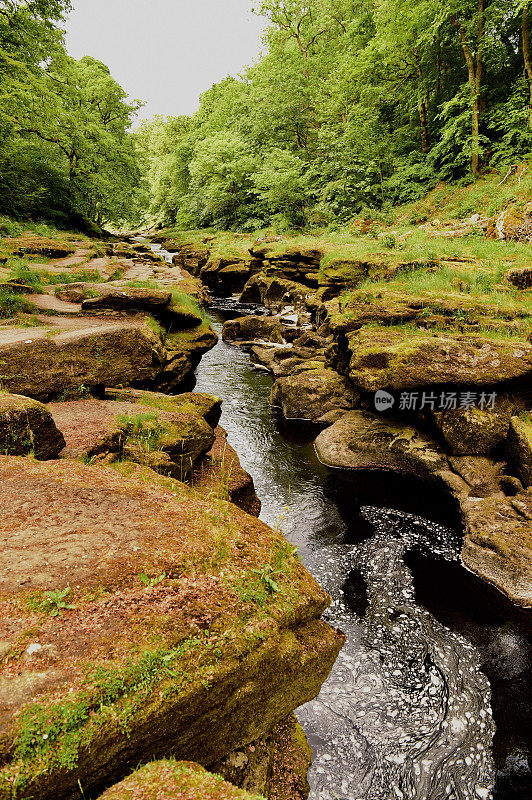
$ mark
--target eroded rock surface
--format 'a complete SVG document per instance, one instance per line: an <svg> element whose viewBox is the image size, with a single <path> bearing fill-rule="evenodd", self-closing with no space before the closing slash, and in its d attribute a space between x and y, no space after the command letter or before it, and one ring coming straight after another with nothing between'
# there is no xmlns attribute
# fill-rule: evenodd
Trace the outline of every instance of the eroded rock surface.
<svg viewBox="0 0 532 800"><path fill-rule="evenodd" d="M348 380L331 370L310 368L299 373L280 378L274 383L271 393L270 400L271 404L282 408L283 413L286 419L296 419L318 421L325 415L332 411L353 409L357 400L357 395Z"/></svg>
<svg viewBox="0 0 532 800"><path fill-rule="evenodd" d="M3 557L0 579L0 640L4 643L0 680L0 798L55 800L74 797L81 784L88 795L119 781L140 763L169 755L209 765L262 736L296 707L317 694L345 639L318 619L329 600L294 555L282 536L226 501L208 502L185 485L154 478L154 473L127 463L117 470L64 460L43 464L22 458L4 457L0 461L0 501L4 510L0 545ZM265 578L275 581L275 591Z"/></svg>

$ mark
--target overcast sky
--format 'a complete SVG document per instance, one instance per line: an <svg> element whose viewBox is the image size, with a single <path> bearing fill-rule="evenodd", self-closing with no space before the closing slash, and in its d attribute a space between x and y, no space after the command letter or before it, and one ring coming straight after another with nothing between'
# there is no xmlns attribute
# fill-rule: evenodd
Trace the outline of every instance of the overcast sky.
<svg viewBox="0 0 532 800"><path fill-rule="evenodd" d="M191 114L196 110L200 94L228 75L235 75L256 59L260 51L264 20L252 13L253 0L72 0L73 10L66 22L66 44L69 54L78 59L85 55L93 56L108 65L113 76L133 98L147 103L138 116L144 118L159 114L170 115Z"/></svg>

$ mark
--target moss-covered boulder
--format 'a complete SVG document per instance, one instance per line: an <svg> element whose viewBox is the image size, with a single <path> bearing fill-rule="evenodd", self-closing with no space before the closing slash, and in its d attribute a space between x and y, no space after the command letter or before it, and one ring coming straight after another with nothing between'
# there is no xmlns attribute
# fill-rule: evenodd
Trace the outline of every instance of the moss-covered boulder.
<svg viewBox="0 0 532 800"><path fill-rule="evenodd" d="M130 461L148 466L161 474L185 481L199 457L210 450L215 440L214 430L221 412L221 400L213 396L188 394L170 397L156 393L125 389L107 392L107 399L90 399L50 404L50 408L57 424L64 433L67 444L63 456L76 457L86 460Z"/></svg>
<svg viewBox="0 0 532 800"><path fill-rule="evenodd" d="M247 281L240 298L240 303L262 304L277 313L287 306L293 306L298 309L304 309L309 295L311 291L309 287L297 282L274 276L267 276L262 272L253 276Z"/></svg>
<svg viewBox="0 0 532 800"><path fill-rule="evenodd" d="M79 392L81 387L115 386L126 385L139 381L151 382L163 371L166 358L160 336L144 321L90 324L81 322L79 327L66 331L39 328L22 330L10 329L0 339L0 368L3 386L8 391L41 400Z"/></svg>
<svg viewBox="0 0 532 800"><path fill-rule="evenodd" d="M527 487L532 485L532 414L522 414L522 417L513 417L511 421L506 447L507 456L509 462L523 483Z"/></svg>
<svg viewBox="0 0 532 800"><path fill-rule="evenodd" d="M450 453L454 455L486 455L501 447L509 432L511 418L519 404L518 400L508 395L500 395L496 400L493 408L481 408L476 406L468 408L459 408L442 412L435 412L431 415Z"/></svg>
<svg viewBox="0 0 532 800"><path fill-rule="evenodd" d="M180 762L164 760L155 762L139 769L127 778L106 791L98 800L264 800L260 796L235 787L218 775L213 775L194 762Z"/></svg>
<svg viewBox="0 0 532 800"><path fill-rule="evenodd" d="M222 334L224 341L252 341L254 340L265 341L282 344L284 342L283 333L283 328L278 318L259 316L245 316L226 321L224 324Z"/></svg>
<svg viewBox="0 0 532 800"><path fill-rule="evenodd" d="M349 375L356 386L371 392L383 389L390 389L398 391L437 385L444 385L461 387L500 384L511 381L517 381L528 386L532 380L532 346L526 342L490 339L477 336L463 336L458 334L430 333L404 329L364 327L347 335L349 359L348 369Z"/></svg>
<svg viewBox="0 0 532 800"><path fill-rule="evenodd" d="M429 479L439 475L440 471L448 470L448 461L443 449L426 436L414 428L397 421L378 417L366 411L350 411L317 437L315 444L316 452L321 462L331 467L358 470L389 470L400 473L413 475L425 479Z"/></svg>
<svg viewBox="0 0 532 800"><path fill-rule="evenodd" d="M50 412L43 404L27 397L0 392L0 452L5 455L21 455L33 453L38 460L45 460L55 458L65 446L65 441L62 434L58 429Z"/></svg>
<svg viewBox="0 0 532 800"><path fill-rule="evenodd" d="M314 368L280 378L273 385L270 397L270 403L281 408L286 419L293 419L317 421L324 415L331 411L339 409L348 410L353 408L359 399L348 380L344 377L331 370L323 368L319 369Z"/></svg>
<svg viewBox="0 0 532 800"><path fill-rule="evenodd" d="M209 765L266 734L299 705L316 696L345 639L318 618L330 600L306 571L282 535L225 501L206 501L191 488L129 464L115 470L66 460L42 463L22 458L1 457L0 479L2 570L0 580L0 639L4 645L0 670L0 695L4 703L0 720L0 800L64 800L78 796L80 784L87 796L93 796L127 776L139 764L170 756Z"/></svg>
<svg viewBox="0 0 532 800"><path fill-rule="evenodd" d="M532 607L532 491L528 490L510 498L490 497L483 499L472 498L462 502L466 531L462 553L462 559L465 566L495 586L513 602L526 607Z"/></svg>
<svg viewBox="0 0 532 800"><path fill-rule="evenodd" d="M307 780L307 774L312 758L312 753L302 729L293 714L280 723L266 736L260 738L245 748L233 752L220 762L210 766L211 770L223 776L232 784L273 800L306 800L310 790Z"/></svg>
<svg viewBox="0 0 532 800"><path fill-rule="evenodd" d="M187 383L201 359L202 355L214 347L218 341L218 336L210 325L202 321L201 323L185 329L171 332L165 337L166 360L164 366L154 380L144 382L145 388L171 393L181 392L184 388L188 388Z"/></svg>
<svg viewBox="0 0 532 800"><path fill-rule="evenodd" d="M163 289L124 287L107 290L103 290L99 296L83 300L81 308L85 311L91 311L104 309L125 310L139 310L156 311L162 309L169 304L171 297L171 291Z"/></svg>

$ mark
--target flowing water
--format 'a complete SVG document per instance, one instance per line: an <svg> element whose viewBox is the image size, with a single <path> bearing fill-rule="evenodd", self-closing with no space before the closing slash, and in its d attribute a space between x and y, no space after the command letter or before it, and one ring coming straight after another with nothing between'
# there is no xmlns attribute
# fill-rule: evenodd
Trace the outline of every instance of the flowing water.
<svg viewBox="0 0 532 800"><path fill-rule="evenodd" d="M296 712L314 752L309 778L312 800L524 800L532 798L531 762L532 646L530 615L517 613L484 584L466 573L459 563L460 536L440 519L451 519L439 498L426 498L419 486L403 486L394 494L382 478L373 477L371 500L343 474L331 474L317 459L311 441L315 433L298 429L297 436L272 414L268 400L272 379L252 369L247 353L221 342L201 359L195 388L223 398L222 424L245 469L253 476L262 505L261 519L279 528L298 549L303 562L330 594L334 602L324 617L345 632L348 640L319 696ZM404 510L405 497L418 512L425 498L424 517ZM221 335L222 318L212 311L212 324ZM381 507L385 501L401 511Z"/></svg>

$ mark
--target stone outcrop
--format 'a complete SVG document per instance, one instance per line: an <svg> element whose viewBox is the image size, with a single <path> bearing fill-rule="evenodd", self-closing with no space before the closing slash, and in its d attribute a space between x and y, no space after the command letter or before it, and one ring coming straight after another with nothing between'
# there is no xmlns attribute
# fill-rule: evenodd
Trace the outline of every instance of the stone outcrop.
<svg viewBox="0 0 532 800"><path fill-rule="evenodd" d="M183 481L188 477L198 459L211 448L215 440L214 428L218 422L221 406L220 399L208 395L192 393L169 397L155 393L124 389L108 392L107 399L91 399L49 404L54 420L65 435L66 447L62 457L77 457L89 462L102 461L109 464L118 461L130 461L148 466L158 473Z"/></svg>
<svg viewBox="0 0 532 800"><path fill-rule="evenodd" d="M207 766L267 734L294 709L317 694L345 639L318 618L330 600L299 562L283 536L227 502L207 502L190 488L129 465L123 476L116 470L65 460L43 463L7 456L0 461L0 499L3 509L0 636L4 656L0 670L0 696L4 705L0 718L0 799L67 800L82 788L87 796L95 796L142 764L170 755ZM273 576L275 589L263 577Z"/></svg>
<svg viewBox="0 0 532 800"><path fill-rule="evenodd" d="M437 477L440 472L448 469L448 461L443 449L429 438L414 428L397 421L379 418L368 412L355 410L346 413L340 419L317 437L315 444L316 451L320 461L330 467L357 470L387 470L431 480Z"/></svg>
<svg viewBox="0 0 532 800"><path fill-rule="evenodd" d="M349 382L332 370L322 368L305 370L301 373L278 379L273 386L270 397L270 404L281 407L286 419L319 421L326 413L336 410L348 410L354 407L358 398Z"/></svg>
<svg viewBox="0 0 532 800"><path fill-rule="evenodd" d="M442 412L435 412L431 414L437 429L441 435L449 452L454 455L487 455L502 447L508 435L511 418L520 404L519 400L508 395L501 395L497 397L494 408L482 408L475 406L465 409L459 408Z"/></svg>
<svg viewBox="0 0 532 800"><path fill-rule="evenodd" d="M253 516L259 516L261 508L261 502L256 493L253 480L250 474L243 469L236 452L227 441L227 434L223 428L217 427L215 431L215 441L209 452L196 463L190 479L191 485L198 491L222 499L228 500Z"/></svg>
<svg viewBox="0 0 532 800"><path fill-rule="evenodd" d="M269 277L262 272L253 276L247 281L240 298L241 303L261 304L277 313L287 306L292 306L297 309L305 309L307 300L311 290L303 284L278 277Z"/></svg>
<svg viewBox="0 0 532 800"><path fill-rule="evenodd" d="M39 460L46 460L56 458L65 445L65 441L62 434L58 429L48 408L41 403L27 397L0 392L0 452L6 455L23 455L31 453Z"/></svg>
<svg viewBox="0 0 532 800"><path fill-rule="evenodd" d="M218 340L218 336L208 323L203 322L199 324L189 328L170 333L165 336L165 362L162 368L154 379L142 383L143 387L167 393L175 393L189 387L185 385L204 354L214 347Z"/></svg>
<svg viewBox="0 0 532 800"><path fill-rule="evenodd" d="M472 498L462 501L462 508L466 530L462 555L462 560L466 567L494 585L514 603L532 608L532 491L519 493L510 498L490 497L483 499Z"/></svg>
<svg viewBox="0 0 532 800"><path fill-rule="evenodd" d="M129 322L116 323L104 323L92 328L89 323L84 327L57 333L44 329L24 330L6 343L0 343L0 361L4 388L11 392L42 400L79 391L81 387L118 386L144 381L153 381L163 370L166 358L160 337L146 324Z"/></svg>
<svg viewBox="0 0 532 800"><path fill-rule="evenodd" d="M194 762L179 762L163 760L146 765L102 794L98 800L178 800L237 800L262 800L259 796L235 787L219 776L211 774Z"/></svg>
<svg viewBox="0 0 532 800"><path fill-rule="evenodd" d="M508 460L523 483L527 487L532 485L532 423L530 420L530 414L523 418L513 417L511 421L509 433L506 446Z"/></svg>
<svg viewBox="0 0 532 800"><path fill-rule="evenodd" d="M232 784L274 800L306 800L310 789L306 776L313 755L301 727L294 716L290 715L272 730L266 737L262 737L246 748L234 751L222 761L210 766L210 769L226 778Z"/></svg>
<svg viewBox="0 0 532 800"><path fill-rule="evenodd" d="M101 296L85 299L82 303L82 310L89 311L105 309L124 310L136 310L157 311L162 309L169 304L171 297L171 292L163 289L149 289L124 287L124 289L114 288L110 290L102 292Z"/></svg>
<svg viewBox="0 0 532 800"><path fill-rule="evenodd" d="M268 341L281 344L284 343L283 332L283 328L278 318L250 315L229 320L224 323L222 334L224 341L250 341L255 340L264 341Z"/></svg>
<svg viewBox="0 0 532 800"><path fill-rule="evenodd" d="M518 380L527 387L532 383L532 347L529 343L498 340L452 334L436 334L409 332L403 329L373 328L364 328L347 335L348 345L348 374L357 387L372 392L382 389L389 389L399 391L438 385L463 387L496 385Z"/></svg>

